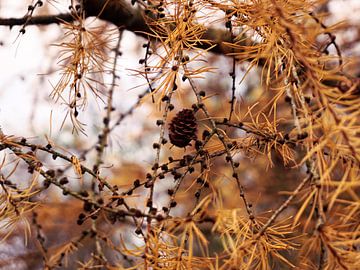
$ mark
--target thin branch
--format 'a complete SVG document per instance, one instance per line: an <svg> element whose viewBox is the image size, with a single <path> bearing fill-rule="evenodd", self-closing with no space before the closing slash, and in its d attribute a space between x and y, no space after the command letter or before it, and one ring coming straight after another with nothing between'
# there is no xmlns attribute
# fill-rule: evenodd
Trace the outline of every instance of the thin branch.
<svg viewBox="0 0 360 270"><path fill-rule="evenodd" d="M9 26L11 30L14 26L21 26L25 24L30 25L42 25L59 24L62 22L70 22L74 21L74 17L69 13L60 13L62 14L52 15L34 16L29 18L29 16L25 16L21 18L0 18L0 25L5 26Z"/></svg>
<svg viewBox="0 0 360 270"><path fill-rule="evenodd" d="M272 225L272 224L280 214L280 213L288 207L290 203L302 189L305 185L307 183L308 183L311 178L309 176L303 179L303 180L287 199L274 213L268 220L261 228L258 233L259 237L260 236L265 232L268 227Z"/></svg>

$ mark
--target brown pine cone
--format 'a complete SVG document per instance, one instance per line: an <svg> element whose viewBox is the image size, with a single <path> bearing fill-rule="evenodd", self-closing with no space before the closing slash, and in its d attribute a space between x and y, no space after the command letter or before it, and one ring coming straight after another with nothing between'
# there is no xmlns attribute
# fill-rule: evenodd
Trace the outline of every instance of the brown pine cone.
<svg viewBox="0 0 360 270"><path fill-rule="evenodd" d="M183 109L174 117L170 123L169 128L169 134L170 142L174 145L178 147L185 147L189 145L191 140L197 140L197 123L194 114L193 110L189 109Z"/></svg>

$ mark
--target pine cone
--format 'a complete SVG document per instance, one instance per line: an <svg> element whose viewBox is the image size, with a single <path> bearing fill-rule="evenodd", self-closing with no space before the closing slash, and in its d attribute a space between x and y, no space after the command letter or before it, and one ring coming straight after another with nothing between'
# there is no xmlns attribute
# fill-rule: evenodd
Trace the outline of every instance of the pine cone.
<svg viewBox="0 0 360 270"><path fill-rule="evenodd" d="M174 145L178 147L184 147L188 146L191 140L196 140L197 138L196 134L197 130L197 123L194 114L193 110L189 109L183 109L174 117L170 123L169 130L169 134L170 142Z"/></svg>

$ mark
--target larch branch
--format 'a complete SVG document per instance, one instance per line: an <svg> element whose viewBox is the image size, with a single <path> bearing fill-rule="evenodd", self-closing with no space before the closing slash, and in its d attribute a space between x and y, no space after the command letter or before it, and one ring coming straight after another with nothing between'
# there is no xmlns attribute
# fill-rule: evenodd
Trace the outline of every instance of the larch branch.
<svg viewBox="0 0 360 270"><path fill-rule="evenodd" d="M86 0L85 5L86 17L95 16L103 20L112 23L118 27L132 32L147 39L150 37L145 33L150 33L150 30L144 18L143 12L139 9L133 8L124 1L106 1L102 0L98 1L92 0ZM71 13L62 13L58 14L39 16L34 16L29 19L27 15L20 18L0 18L0 26L9 26L11 28L15 26L20 26L25 24L30 25L43 25L58 24L64 21L69 23L75 19ZM210 49L211 52L221 54L227 54L231 52L231 49L224 44L227 42L231 42L231 38L228 32L220 29L209 28L204 34L202 38L211 42L205 43L199 43L198 47L205 50Z"/></svg>

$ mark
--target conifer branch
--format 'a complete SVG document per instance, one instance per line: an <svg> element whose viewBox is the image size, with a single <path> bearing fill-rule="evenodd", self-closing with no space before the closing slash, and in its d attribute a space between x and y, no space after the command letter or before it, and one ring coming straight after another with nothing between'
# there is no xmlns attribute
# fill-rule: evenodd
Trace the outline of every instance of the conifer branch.
<svg viewBox="0 0 360 270"><path fill-rule="evenodd" d="M124 0L118 1L100 1L89 0L84 1L85 7L86 17L96 16L103 20L113 24L118 27L132 32L147 39L150 37L147 33L151 32L144 18L144 14L140 9L136 9L130 6ZM60 13L60 14L37 16L33 16L30 18L26 16L19 18L0 18L0 26L7 26L11 29L15 26L21 26L25 24L30 25L42 25L59 24L63 22L73 22L76 18L70 13ZM202 49L206 50L210 49L211 52L225 55L231 52L231 49L224 44L231 41L231 36L227 31L213 28L210 28L204 33L203 38L210 41L210 43L203 43L199 45ZM111 2L111 4L103 5L107 2Z"/></svg>

